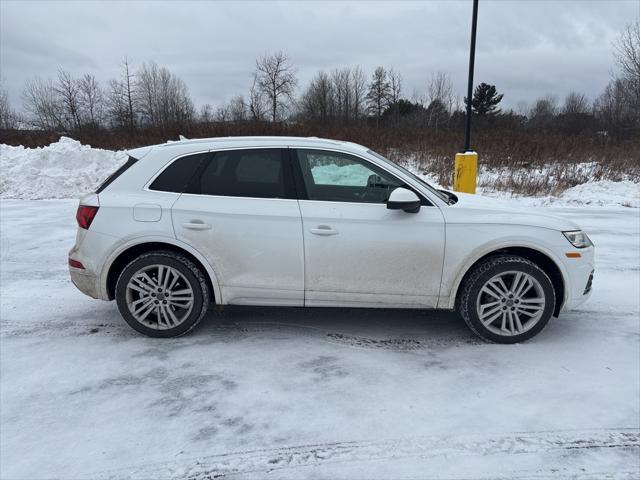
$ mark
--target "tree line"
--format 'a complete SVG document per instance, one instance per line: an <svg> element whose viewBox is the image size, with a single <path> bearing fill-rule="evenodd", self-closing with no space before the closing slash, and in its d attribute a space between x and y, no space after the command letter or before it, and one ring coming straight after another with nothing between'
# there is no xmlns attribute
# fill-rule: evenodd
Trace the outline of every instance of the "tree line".
<svg viewBox="0 0 640 480"><path fill-rule="evenodd" d="M91 73L76 77L61 68L54 78L33 78L26 83L22 96L24 114L19 115L9 107L6 89L0 89L0 129L13 129L25 126L53 132L74 132L112 130L133 132L146 129L162 132L181 130L186 133L196 124L255 122L384 127L411 127L441 130L460 128L464 119L464 106L470 101L477 129L485 126L560 131L568 133L594 132L619 137L626 137L640 133L640 23L636 21L625 28L615 44L616 72L602 93L592 101L580 92L571 92L561 102L551 94L535 100L531 105L519 104L516 109L501 110L502 95L494 84L483 83L477 84L471 100L456 95L450 76L443 72L434 73L428 81L424 92L413 91L409 97L404 93L402 75L397 69L380 66L369 74L357 66L317 72L308 84L300 89L295 67L284 52L267 54L257 59L248 91L217 107L207 104L196 110L185 82L167 68L152 62L133 67L128 59L123 60L119 76L101 85Z"/></svg>

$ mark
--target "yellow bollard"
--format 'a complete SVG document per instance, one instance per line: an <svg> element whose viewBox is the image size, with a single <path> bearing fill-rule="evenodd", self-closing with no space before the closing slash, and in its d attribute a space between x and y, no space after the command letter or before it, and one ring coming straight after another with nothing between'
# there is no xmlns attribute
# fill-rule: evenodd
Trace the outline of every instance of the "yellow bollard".
<svg viewBox="0 0 640 480"><path fill-rule="evenodd" d="M476 194L477 173L477 165L478 155L476 152L469 151L462 153L457 153L455 157L454 174L454 191Z"/></svg>

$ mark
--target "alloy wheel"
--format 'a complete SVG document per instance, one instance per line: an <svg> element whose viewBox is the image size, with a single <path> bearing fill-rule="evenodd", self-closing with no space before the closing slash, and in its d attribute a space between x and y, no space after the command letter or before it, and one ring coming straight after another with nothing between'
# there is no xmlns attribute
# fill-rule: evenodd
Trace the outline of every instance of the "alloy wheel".
<svg viewBox="0 0 640 480"><path fill-rule="evenodd" d="M163 330L174 328L183 323L188 317L193 307L194 299L193 289L183 274L176 269L167 265L155 264L140 269L131 277L126 287L126 303L129 311L136 321L152 329Z"/></svg>
<svg viewBox="0 0 640 480"><path fill-rule="evenodd" d="M546 298L541 283L532 276L522 271L506 271L498 274L489 279L482 287L478 296L476 306L478 317L482 324L490 331L497 335L506 336L512 336L519 335L533 328L541 319L545 310Z"/></svg>

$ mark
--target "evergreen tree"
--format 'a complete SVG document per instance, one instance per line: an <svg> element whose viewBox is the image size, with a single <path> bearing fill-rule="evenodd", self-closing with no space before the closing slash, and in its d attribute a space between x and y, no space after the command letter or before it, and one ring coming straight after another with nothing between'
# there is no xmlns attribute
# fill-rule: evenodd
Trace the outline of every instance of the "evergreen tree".
<svg viewBox="0 0 640 480"><path fill-rule="evenodd" d="M503 98L503 94L498 94L495 85L485 84L487 83L481 83L475 88L471 104L472 112L480 116L493 116L499 114L501 110L496 107ZM469 101L465 96L465 104Z"/></svg>

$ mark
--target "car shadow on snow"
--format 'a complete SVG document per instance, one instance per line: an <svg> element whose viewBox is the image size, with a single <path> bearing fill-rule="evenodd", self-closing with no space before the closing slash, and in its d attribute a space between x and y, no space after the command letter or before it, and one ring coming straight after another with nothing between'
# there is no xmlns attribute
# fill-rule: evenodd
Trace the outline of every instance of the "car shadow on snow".
<svg viewBox="0 0 640 480"><path fill-rule="evenodd" d="M397 309L262 307L226 306L212 309L207 316L192 334L200 339L213 335L217 336L226 331L231 337L285 339L303 336L340 345L363 348L409 351L437 345L476 344L484 343L472 334L458 315L452 312Z"/></svg>
<svg viewBox="0 0 640 480"><path fill-rule="evenodd" d="M1 332L3 337L15 337L36 336L46 332L48 336L106 336L116 340L144 339L156 343L171 343L174 347L181 345L232 342L250 339L266 339L274 341L294 340L305 337L324 342L351 347L400 351L409 351L440 346L479 345L485 344L469 330L458 314L449 311L405 309L332 308L326 307L311 308L289 307L237 306L212 307L199 325L187 335L172 339L149 339L130 328L121 317L115 303L94 301L86 303L87 309L78 306L71 311L52 309L45 317L26 322L20 318L3 318ZM553 319L541 334L527 343L557 341L575 336L576 324L589 312L570 312Z"/></svg>

